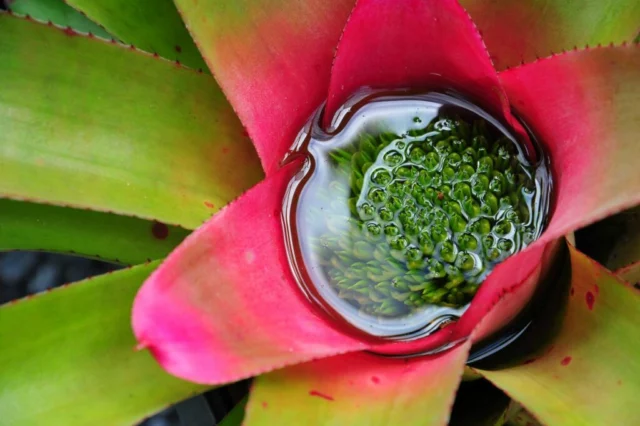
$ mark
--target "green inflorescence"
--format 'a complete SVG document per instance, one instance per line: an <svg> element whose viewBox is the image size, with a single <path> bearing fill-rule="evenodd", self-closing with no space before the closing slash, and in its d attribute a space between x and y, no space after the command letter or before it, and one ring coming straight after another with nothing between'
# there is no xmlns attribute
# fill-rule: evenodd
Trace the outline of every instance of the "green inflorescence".
<svg viewBox="0 0 640 426"><path fill-rule="evenodd" d="M401 135L383 132L378 134L364 133L347 149L337 149L329 153L337 176L325 195L327 203L337 208L324 210L320 216L326 223L326 232L314 240L314 251L329 282L341 297L367 313L387 317L401 316L426 305L458 307L468 304L483 280L495 265L522 248L534 239L532 200L536 190L532 167L520 162L515 144L505 136L493 136L484 120L469 123L463 119L439 116L422 129L412 129ZM338 209L348 199L350 215L330 214Z"/></svg>

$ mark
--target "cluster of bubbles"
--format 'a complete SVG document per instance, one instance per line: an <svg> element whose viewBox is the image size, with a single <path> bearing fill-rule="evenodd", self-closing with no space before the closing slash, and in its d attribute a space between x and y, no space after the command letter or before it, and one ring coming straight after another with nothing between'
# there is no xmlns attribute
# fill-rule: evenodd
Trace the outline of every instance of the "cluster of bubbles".
<svg viewBox="0 0 640 426"><path fill-rule="evenodd" d="M524 162L514 142L489 128L485 120L466 121L458 117L437 116L423 128L418 117L413 120L417 127L402 134L384 132L360 134L348 147L332 150L329 154L334 176L329 186L318 194L322 208L310 211L306 216L308 221L323 222L323 232L313 239L312 248L327 280L340 297L368 314L385 317L399 317L426 305L461 307L470 302L481 283L493 267L534 240L538 231L533 220L536 188L534 167Z"/></svg>

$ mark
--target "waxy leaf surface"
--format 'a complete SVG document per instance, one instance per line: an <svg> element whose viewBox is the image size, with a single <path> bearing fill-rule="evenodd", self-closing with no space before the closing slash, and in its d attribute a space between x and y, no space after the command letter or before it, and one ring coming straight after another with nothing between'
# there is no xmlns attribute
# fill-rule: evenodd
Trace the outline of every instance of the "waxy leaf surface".
<svg viewBox="0 0 640 426"><path fill-rule="evenodd" d="M542 57L579 47L614 44L633 40L640 28L640 3L635 0L497 0L461 0L461 4L468 11L481 32L495 66L500 70L518 65L522 62L532 62L538 57Z"/></svg>
<svg viewBox="0 0 640 426"><path fill-rule="evenodd" d="M196 69L208 70L206 65L185 26L172 0L138 0L134 1L126 0L66 0L67 3L86 14L90 18L103 26L125 43L134 45L138 48L147 52L156 53L165 58L179 61L186 66Z"/></svg>
<svg viewBox="0 0 640 426"><path fill-rule="evenodd" d="M640 316L640 294L601 266L570 246L572 287L570 293L566 315L560 333L546 352L522 365L497 371L480 370L481 374L522 404L545 424L574 425L609 424L631 425L640 423L640 412L633 408L640 388L640 363L637 356L640 346L637 339L638 323Z"/></svg>
<svg viewBox="0 0 640 426"><path fill-rule="evenodd" d="M72 34L52 27L0 13L0 80L8 82L0 93L0 196L119 213L195 228L214 212L261 178L260 167L249 140L242 135L242 127L211 77L118 45Z"/></svg>
<svg viewBox="0 0 640 426"><path fill-rule="evenodd" d="M27 15L40 21L48 22L65 27L70 27L74 30L84 33L91 33L97 36L109 39L113 37L106 30L96 23L92 21L70 6L63 0L11 0L9 10L20 15Z"/></svg>
<svg viewBox="0 0 640 426"><path fill-rule="evenodd" d="M365 341L347 335L336 329L321 315L317 314L298 288L290 270L285 250L281 215L285 190L300 163L290 165L271 176L225 208L185 240L147 281L137 296L133 310L133 328L138 341L150 351L167 371L180 377L201 383L218 384L235 381L289 365L341 353L366 349Z"/></svg>
<svg viewBox="0 0 640 426"><path fill-rule="evenodd" d="M118 426L129 426L173 403L205 390L203 386L178 380L164 372L147 352L134 350L136 343L130 329L130 311L133 298L142 282L158 264L154 263L108 274L9 304L0 307L0 409L2 424L28 426L84 426L97 423Z"/></svg>
<svg viewBox="0 0 640 426"><path fill-rule="evenodd" d="M378 89L399 89L456 91L478 103L510 124L527 140L526 133L511 115L508 102L480 35L467 13L456 0L359 0L351 15L337 49L336 58L333 66L324 121L326 126L330 124L336 111L354 92L363 87ZM536 155L530 150L532 156Z"/></svg>
<svg viewBox="0 0 640 426"><path fill-rule="evenodd" d="M245 126L255 145L267 175L273 173L307 120L326 98L330 69L336 45L355 0L235 0L231 2L215 0L176 0L176 4L210 68Z"/></svg>
<svg viewBox="0 0 640 426"><path fill-rule="evenodd" d="M189 231L157 222L105 213L4 199L0 199L0 250L37 250L75 254L125 264L136 264L151 260L164 258L188 235Z"/></svg>
<svg viewBox="0 0 640 426"><path fill-rule="evenodd" d="M364 353L346 354L298 365L257 377L251 393L244 424L248 426L265 426L278 423L287 424L303 424L311 426L336 426L349 425L360 426L411 425L418 424L426 426L447 424L451 406L462 375L470 344L469 342L437 356L408 359L392 359Z"/></svg>

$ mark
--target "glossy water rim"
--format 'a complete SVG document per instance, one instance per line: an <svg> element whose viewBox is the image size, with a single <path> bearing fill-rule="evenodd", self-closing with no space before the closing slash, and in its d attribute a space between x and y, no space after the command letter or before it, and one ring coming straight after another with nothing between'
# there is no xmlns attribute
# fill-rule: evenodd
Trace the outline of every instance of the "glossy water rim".
<svg viewBox="0 0 640 426"><path fill-rule="evenodd" d="M294 252L304 253L299 237L297 208L305 187L314 176L315 158L308 149L312 141L320 143L338 139L350 141L362 128L362 123L351 119L358 114L384 115L385 108L397 109L398 101L404 102L401 114L406 114L407 105L411 101L418 108L425 108L437 111L444 106L453 106L485 120L502 134L514 141L520 155L538 171L543 160L548 167L548 160L538 143L534 143L535 153L525 152L523 146L508 127L482 109L457 94L432 92L417 92L408 90L378 91L363 89L352 97L335 114L328 129L324 130L320 125L325 106L320 107L301 131L283 164L304 157L305 161L301 169L288 186L284 200L283 217L283 226L289 262L298 286L313 307L322 315L328 316L338 325L350 332L382 342L399 341L407 342L416 340L434 333L444 325L459 318L466 310L470 304L457 309L452 308L445 314L441 307L436 315L426 313L422 315L414 315L411 323L402 323L402 319L381 320L380 317L359 313L355 316L365 320L355 324L343 315L344 309L358 310L348 302L338 297L332 289L321 291L307 269L305 259L298 259ZM544 177L549 187L539 193L546 194L546 199L541 200L542 208L541 220L546 221L550 212L549 204L552 192L552 182L550 172L544 171L550 173ZM545 223L541 223L538 227L539 232L536 238L543 232ZM429 353L449 349L450 344ZM531 157L539 159L534 163L528 162Z"/></svg>

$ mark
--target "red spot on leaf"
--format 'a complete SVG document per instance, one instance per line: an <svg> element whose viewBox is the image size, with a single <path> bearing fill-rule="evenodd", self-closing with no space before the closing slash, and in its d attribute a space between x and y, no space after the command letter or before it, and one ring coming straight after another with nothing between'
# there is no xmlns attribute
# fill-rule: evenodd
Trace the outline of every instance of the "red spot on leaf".
<svg viewBox="0 0 640 426"><path fill-rule="evenodd" d="M268 407L268 403L265 401L264 400L261 404L263 408L267 408Z"/></svg>
<svg viewBox="0 0 640 426"><path fill-rule="evenodd" d="M208 208L213 208L215 207L214 204L208 201L204 201L204 205Z"/></svg>
<svg viewBox="0 0 640 426"><path fill-rule="evenodd" d="M380 383L380 379L376 376L372 376L371 379L371 380L374 384L378 384Z"/></svg>
<svg viewBox="0 0 640 426"><path fill-rule="evenodd" d="M308 391L310 396L314 396L322 398L329 401L334 401L334 399L332 396L319 392L315 390Z"/></svg>
<svg viewBox="0 0 640 426"><path fill-rule="evenodd" d="M592 310L594 305L595 299L595 297L591 291L587 292L585 297L586 299L587 306L589 310Z"/></svg>
<svg viewBox="0 0 640 426"><path fill-rule="evenodd" d="M157 239L163 240L167 238L169 233L169 230L166 224L159 222L155 221L152 226L152 232L153 236Z"/></svg>
<svg viewBox="0 0 640 426"><path fill-rule="evenodd" d="M181 47L178 45L177 45L173 48L175 48L176 52L181 53L182 51Z"/></svg>
<svg viewBox="0 0 640 426"><path fill-rule="evenodd" d="M229 152L229 148L228 147L224 147L222 150L223 155L224 154L227 154Z"/></svg>
<svg viewBox="0 0 640 426"><path fill-rule="evenodd" d="M77 35L79 34L70 27L67 27L63 30L65 34L72 37Z"/></svg>
<svg viewBox="0 0 640 426"><path fill-rule="evenodd" d="M523 362L523 366L524 365L530 364L536 361L536 359L534 358L530 358L532 359L528 359Z"/></svg>
<svg viewBox="0 0 640 426"><path fill-rule="evenodd" d="M599 294L599 287L596 283L596 285L594 285L594 290L596 294Z"/></svg>
<svg viewBox="0 0 640 426"><path fill-rule="evenodd" d="M440 201L441 200L444 198L444 193L440 192L438 192L437 197Z"/></svg>
<svg viewBox="0 0 640 426"><path fill-rule="evenodd" d="M572 360L572 357L568 356L562 359L561 364L561 365L566 366L570 364Z"/></svg>

